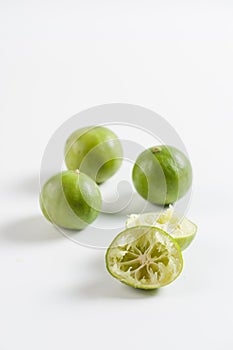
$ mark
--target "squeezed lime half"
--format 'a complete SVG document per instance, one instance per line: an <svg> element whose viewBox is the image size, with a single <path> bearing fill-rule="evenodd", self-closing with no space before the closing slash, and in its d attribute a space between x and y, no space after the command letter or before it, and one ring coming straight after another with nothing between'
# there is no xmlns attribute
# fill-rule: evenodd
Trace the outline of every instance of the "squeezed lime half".
<svg viewBox="0 0 233 350"><path fill-rule="evenodd" d="M137 226L125 230L118 235L113 241L109 247L106 254L106 266L111 275L120 281L135 288L149 290L159 288L168 284L175 280L182 271L183 261L179 246L174 239L160 228L144 226Z"/></svg>
<svg viewBox="0 0 233 350"><path fill-rule="evenodd" d="M162 229L173 237L179 245L182 251L190 245L194 238L196 234L197 230L197 226L192 222L185 217L182 217L176 213L175 214L174 207L170 204L169 208L161 213L155 213L131 214L126 223L126 227L128 228L140 225L150 226L154 226Z"/></svg>

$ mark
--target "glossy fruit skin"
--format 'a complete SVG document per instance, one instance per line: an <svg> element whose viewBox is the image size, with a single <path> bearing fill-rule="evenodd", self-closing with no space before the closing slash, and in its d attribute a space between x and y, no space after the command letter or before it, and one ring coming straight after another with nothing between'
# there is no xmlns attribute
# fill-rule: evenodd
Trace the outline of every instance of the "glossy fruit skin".
<svg viewBox="0 0 233 350"><path fill-rule="evenodd" d="M101 195L97 184L89 177L85 174L81 173L78 171L65 171L50 178L44 185L40 195L40 203L41 209L45 217L52 223L58 226L69 229L81 230L94 221L99 214L102 203Z"/></svg>
<svg viewBox="0 0 233 350"><path fill-rule="evenodd" d="M105 127L99 126L92 126L80 129L79 129L70 135L66 142L65 149L65 160L67 168L71 170L79 169L82 172L86 174L99 184L104 182L109 178L114 175L121 165L122 164L123 150L120 141L114 132Z"/></svg>
<svg viewBox="0 0 233 350"><path fill-rule="evenodd" d="M167 205L175 202L179 199L184 196L191 186L192 182L192 168L189 159L180 151L175 147L163 145L149 148L140 154L137 159L133 168L132 177L134 185L138 193L145 199L155 204L163 205Z"/></svg>

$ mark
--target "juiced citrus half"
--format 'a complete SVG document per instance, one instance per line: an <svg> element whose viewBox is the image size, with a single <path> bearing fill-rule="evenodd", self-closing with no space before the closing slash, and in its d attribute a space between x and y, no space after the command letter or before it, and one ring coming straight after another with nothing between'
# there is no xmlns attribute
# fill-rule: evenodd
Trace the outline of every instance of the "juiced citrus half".
<svg viewBox="0 0 233 350"><path fill-rule="evenodd" d="M109 247L106 254L106 266L111 275L124 283L135 288L146 289L146 290L159 288L168 284L175 280L182 270L183 264L182 256L179 246L174 239L160 228L144 226L138 226L127 229L119 234L113 241Z"/></svg>
<svg viewBox="0 0 233 350"><path fill-rule="evenodd" d="M176 241L179 245L182 250L186 249L190 244L194 238L196 234L197 230L197 226L185 217L182 217L175 213L172 205L170 205L169 208L161 213L152 213L134 214L130 215L130 216L126 222L126 227L128 228L140 225L150 226L154 226L162 229L171 235Z"/></svg>

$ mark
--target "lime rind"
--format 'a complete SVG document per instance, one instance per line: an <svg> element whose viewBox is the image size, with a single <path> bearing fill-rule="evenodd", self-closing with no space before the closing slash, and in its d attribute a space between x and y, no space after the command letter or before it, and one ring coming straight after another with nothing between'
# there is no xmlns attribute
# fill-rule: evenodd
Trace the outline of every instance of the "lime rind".
<svg viewBox="0 0 233 350"><path fill-rule="evenodd" d="M148 290L160 288L172 282L178 277L182 270L183 266L183 261L181 252L178 244L171 236L159 228L144 226L138 226L136 227L129 228L119 234L113 241L107 251L106 256L106 265L107 269L111 275L123 283L136 288Z"/></svg>
<svg viewBox="0 0 233 350"><path fill-rule="evenodd" d="M181 250L185 249L190 245L194 238L196 234L197 230L197 226L192 222L186 218L182 217L175 213L172 205L170 205L169 208L161 213L157 213L151 212L152 213L135 214L131 214L126 222L126 228L137 226L139 225L152 226L160 228L172 236L180 246Z"/></svg>

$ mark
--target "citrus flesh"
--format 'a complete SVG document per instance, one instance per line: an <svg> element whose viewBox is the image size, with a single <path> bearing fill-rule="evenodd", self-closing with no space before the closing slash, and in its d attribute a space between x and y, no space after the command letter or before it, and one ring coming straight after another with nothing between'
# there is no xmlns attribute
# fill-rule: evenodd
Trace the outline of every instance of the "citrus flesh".
<svg viewBox="0 0 233 350"><path fill-rule="evenodd" d="M79 230L84 228L95 220L101 209L102 201L99 189L96 183L88 176L76 170L77 171L65 171L50 178L43 187L40 196L40 203L41 209L44 215L49 221L58 226L69 229Z"/></svg>
<svg viewBox="0 0 233 350"><path fill-rule="evenodd" d="M180 151L176 148L171 146L163 145L152 147L142 152L138 157L133 168L132 177L134 185L138 193L145 199L153 203L161 205L165 205L173 203L185 195L192 183L192 168L189 159Z"/></svg>
<svg viewBox="0 0 233 350"><path fill-rule="evenodd" d="M114 175L121 165L123 154L121 143L116 134L106 127L98 126L91 126L89 127L81 128L72 133L66 142L65 149L65 162L68 169L73 170L78 169L89 176L99 184L104 182L109 178Z"/></svg>
<svg viewBox="0 0 233 350"><path fill-rule="evenodd" d="M106 266L111 275L120 281L132 287L147 290L159 288L168 284L175 280L182 270L183 262L180 248L174 239L164 231L158 228L145 226L136 226L128 229L120 233L113 241L109 247L106 254Z"/></svg>
<svg viewBox="0 0 233 350"><path fill-rule="evenodd" d="M150 226L154 226L162 229L172 236L180 246L181 250L185 249L190 245L194 238L196 234L197 230L197 226L192 222L185 217L182 217L175 213L173 206L170 205L169 208L161 213L155 213L131 214L126 223L127 228L136 226L141 225Z"/></svg>

